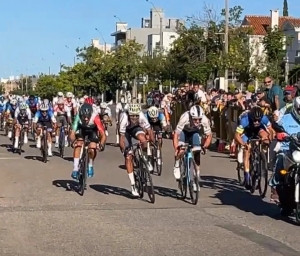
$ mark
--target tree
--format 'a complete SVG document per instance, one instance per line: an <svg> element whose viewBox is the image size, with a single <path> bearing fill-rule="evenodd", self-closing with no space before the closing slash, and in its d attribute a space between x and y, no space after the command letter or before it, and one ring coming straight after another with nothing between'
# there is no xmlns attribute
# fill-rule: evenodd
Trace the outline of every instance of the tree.
<svg viewBox="0 0 300 256"><path fill-rule="evenodd" d="M289 16L288 11L288 4L287 0L284 0L283 5L283 16Z"/></svg>
<svg viewBox="0 0 300 256"><path fill-rule="evenodd" d="M169 60L169 67L170 75L171 79L179 82L192 81L198 81L205 82L210 74L210 71L207 66L206 57L206 40L205 33L204 29L199 26L194 22L189 28L183 27L178 31L179 35L178 39L173 42L173 47L170 51L168 56Z"/></svg>
<svg viewBox="0 0 300 256"><path fill-rule="evenodd" d="M284 78L284 60L286 52L285 50L285 46L289 44L290 39L285 37L285 36L282 31L278 29L278 27L272 28L274 29L269 28L267 31L267 35L263 38L263 43L266 55L266 72L265 70L266 75L273 77L279 83L283 82Z"/></svg>
<svg viewBox="0 0 300 256"><path fill-rule="evenodd" d="M53 75L41 75L37 83L35 91L36 94L43 98L47 98L49 99L56 95L59 90L58 89L56 86L56 83L57 77Z"/></svg>

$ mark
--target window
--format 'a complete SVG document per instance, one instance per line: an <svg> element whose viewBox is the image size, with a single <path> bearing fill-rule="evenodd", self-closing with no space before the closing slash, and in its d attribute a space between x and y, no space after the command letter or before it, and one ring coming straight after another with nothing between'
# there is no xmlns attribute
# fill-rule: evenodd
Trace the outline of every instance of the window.
<svg viewBox="0 0 300 256"><path fill-rule="evenodd" d="M300 57L300 50L297 50L296 53L296 57Z"/></svg>

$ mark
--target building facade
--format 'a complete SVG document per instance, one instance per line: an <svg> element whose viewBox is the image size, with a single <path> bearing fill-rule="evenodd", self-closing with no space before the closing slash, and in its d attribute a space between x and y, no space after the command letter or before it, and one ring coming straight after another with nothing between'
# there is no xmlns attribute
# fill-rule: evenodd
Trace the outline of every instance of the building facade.
<svg viewBox="0 0 300 256"><path fill-rule="evenodd" d="M91 41L92 46L99 49L105 53L107 53L111 52L112 45L111 44L107 44L105 41L104 44L101 44L100 40L98 39L92 39L92 43Z"/></svg>
<svg viewBox="0 0 300 256"><path fill-rule="evenodd" d="M152 8L150 11L150 18L141 18L141 28L129 28L127 22L116 22L116 31L111 34L114 38L114 45L111 50L113 50L125 43L128 40L134 40L138 43L144 45L144 51L151 55L153 51L160 43L160 36L162 30L162 38L163 48L167 51L170 47L172 42L178 37L177 30L184 22L182 19L170 18L166 18L163 9L157 8Z"/></svg>

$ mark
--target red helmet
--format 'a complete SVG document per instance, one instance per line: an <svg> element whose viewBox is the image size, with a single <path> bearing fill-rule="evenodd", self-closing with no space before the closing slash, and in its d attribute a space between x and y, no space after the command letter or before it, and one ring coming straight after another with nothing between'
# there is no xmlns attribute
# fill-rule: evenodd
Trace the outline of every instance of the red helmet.
<svg viewBox="0 0 300 256"><path fill-rule="evenodd" d="M89 97L85 99L85 103L92 105L94 102L93 98L91 97Z"/></svg>

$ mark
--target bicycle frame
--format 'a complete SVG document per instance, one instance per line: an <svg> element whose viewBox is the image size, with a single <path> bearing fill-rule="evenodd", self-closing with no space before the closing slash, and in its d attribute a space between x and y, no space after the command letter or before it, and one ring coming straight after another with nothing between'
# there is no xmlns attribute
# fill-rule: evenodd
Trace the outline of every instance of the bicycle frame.
<svg viewBox="0 0 300 256"><path fill-rule="evenodd" d="M186 181L187 181L187 185L189 185L191 181L190 166L190 159L193 159L193 153L191 152L191 148L189 145L184 155L185 170L185 174L187 178Z"/></svg>

